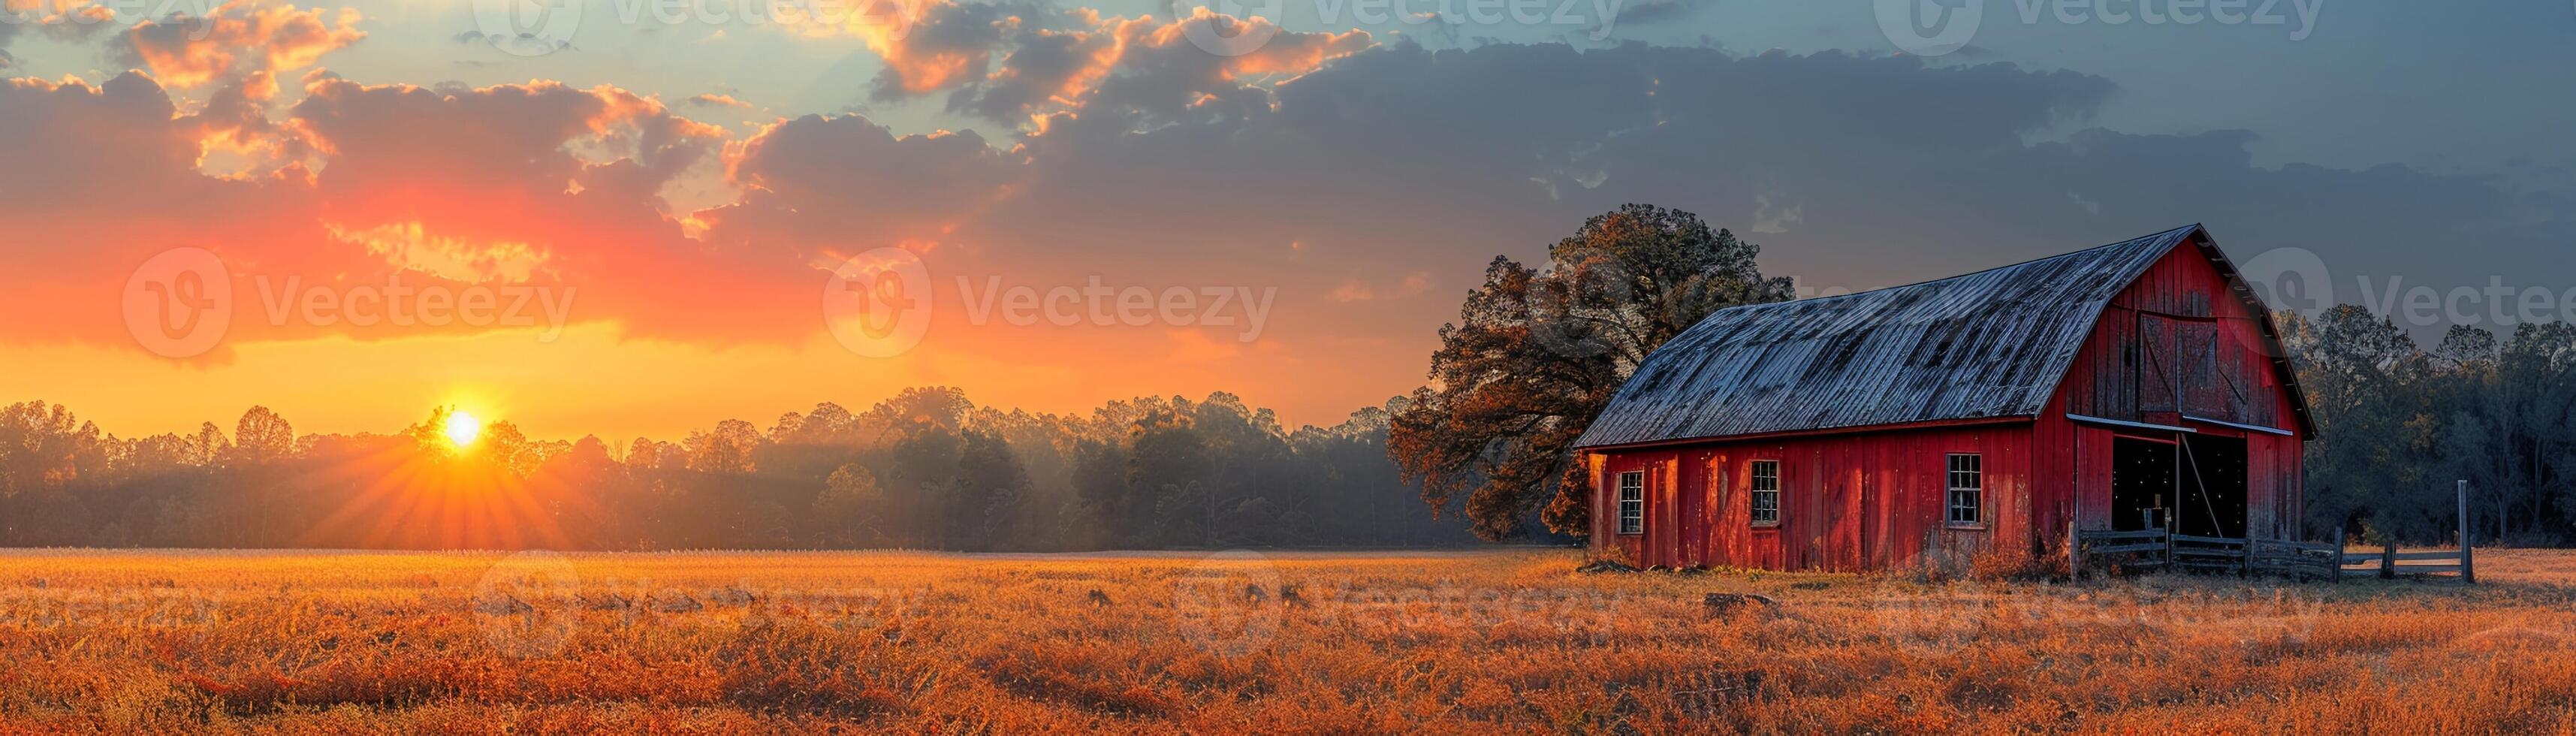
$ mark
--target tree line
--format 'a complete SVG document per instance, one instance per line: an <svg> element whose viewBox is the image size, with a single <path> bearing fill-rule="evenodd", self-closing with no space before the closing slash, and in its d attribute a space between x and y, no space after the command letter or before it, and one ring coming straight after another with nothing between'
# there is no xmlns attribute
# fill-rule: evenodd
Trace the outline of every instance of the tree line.
<svg viewBox="0 0 2576 736"><path fill-rule="evenodd" d="M1456 514L1436 515L1402 482L1384 449L1390 408L1369 407L1332 426L1284 430L1271 411L1248 406L1231 394L1113 401L1083 416L978 407L956 388L917 388L854 413L831 402L780 417L767 427L730 419L676 441L536 440L502 420L462 446L446 439L447 409L392 434L297 434L286 418L254 406L227 430L209 421L194 433L119 439L57 404L35 401L0 407L0 546L437 549L532 548L589 550L907 548L951 550L1044 551L1179 547L1448 545L1474 541Z"/></svg>
<svg viewBox="0 0 2576 736"><path fill-rule="evenodd" d="M1791 298L1791 283L1758 270L1760 248L1685 212L1634 203L1589 219L1534 267L1498 256L1440 334L1424 387L1330 426L1283 430L1273 415L1227 394L1113 401L1083 416L979 408L954 388L913 388L856 414L828 402L761 427L731 419L677 441L530 440L504 421L464 448L443 444L444 410L394 435L296 435L284 417L253 407L228 434L210 422L193 434L119 439L43 401L0 408L0 545L635 549L908 547L965 550L1072 550L1154 547L1422 545L1580 537L1588 527L1588 488L1569 447L1651 351L1716 309ZM2461 326L2427 350L2389 319L2345 304L2311 319L2286 311L2275 316L2321 435L2305 447L2307 536L2439 542L2457 525L2453 481L2473 482L2472 526L2485 542L2576 543L2576 325L2523 323L2509 337Z"/></svg>
<svg viewBox="0 0 2576 736"><path fill-rule="evenodd" d="M2341 305L2311 319L2293 311L2275 314L2320 432L2306 451L2307 526L2310 534L2408 542L2450 541L2457 527L2456 481L2471 482L2470 528L2475 542L2557 546L2576 541L2576 327L2565 323L2523 323L2506 336L2470 326L2451 326L2444 338L2428 350L2393 321L2356 305Z"/></svg>

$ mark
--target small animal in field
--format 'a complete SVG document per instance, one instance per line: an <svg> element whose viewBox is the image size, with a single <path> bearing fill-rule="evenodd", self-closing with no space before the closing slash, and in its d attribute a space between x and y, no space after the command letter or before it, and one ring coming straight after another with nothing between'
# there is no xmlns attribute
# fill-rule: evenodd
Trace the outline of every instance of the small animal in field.
<svg viewBox="0 0 2576 736"><path fill-rule="evenodd" d="M1098 607L1107 607L1113 605L1109 596L1104 592L1096 588L1089 591L1087 597L1090 603Z"/></svg>

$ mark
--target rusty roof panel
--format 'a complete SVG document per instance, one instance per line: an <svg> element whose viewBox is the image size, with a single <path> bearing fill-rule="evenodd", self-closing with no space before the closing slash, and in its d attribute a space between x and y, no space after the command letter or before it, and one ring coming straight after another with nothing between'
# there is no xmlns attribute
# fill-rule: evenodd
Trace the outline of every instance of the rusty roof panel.
<svg viewBox="0 0 2576 736"><path fill-rule="evenodd" d="M2106 304L2158 260L2202 230L2196 225L2072 253L1936 281L1839 296L1738 307L1713 313L1652 353L1575 445L1585 447L1997 417L2033 416L2040 412L2082 349Z"/></svg>

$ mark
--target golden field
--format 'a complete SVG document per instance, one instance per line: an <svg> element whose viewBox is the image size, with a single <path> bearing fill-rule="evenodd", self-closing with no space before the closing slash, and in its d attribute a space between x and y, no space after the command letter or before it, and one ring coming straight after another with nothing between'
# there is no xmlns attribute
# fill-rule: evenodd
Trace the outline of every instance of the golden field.
<svg viewBox="0 0 2576 736"><path fill-rule="evenodd" d="M2162 576L2087 583L1924 581L1911 575L1581 573L1573 551L977 556L911 553L423 554L418 553L0 552L0 731L503 732L597 731L690 733L835 732L1878 732L2027 730L2101 732L2571 732L2576 720L2576 551L2481 551L2481 584L2362 581L2328 585ZM1758 593L1779 601L1712 616L1701 603L1706 592Z"/></svg>

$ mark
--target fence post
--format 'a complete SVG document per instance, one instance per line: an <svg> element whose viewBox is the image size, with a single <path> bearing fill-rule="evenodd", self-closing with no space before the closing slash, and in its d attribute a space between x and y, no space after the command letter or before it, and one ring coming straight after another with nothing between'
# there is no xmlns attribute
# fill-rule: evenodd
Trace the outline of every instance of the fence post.
<svg viewBox="0 0 2576 736"><path fill-rule="evenodd" d="M2065 542L2068 551L2069 571L2069 582L2080 580L2082 564L2082 554L2081 541L2078 535L2079 529L2077 521L2070 519L2067 526L2067 533Z"/></svg>
<svg viewBox="0 0 2576 736"><path fill-rule="evenodd" d="M2469 484L2466 479L2458 480L2457 489L2459 534L2458 532L2459 558L2463 583L2475 583L2471 540L2468 498Z"/></svg>
<svg viewBox="0 0 2576 736"><path fill-rule="evenodd" d="M2393 579L2395 575L2395 546L2393 540L2385 542L2379 574L2382 579Z"/></svg>

